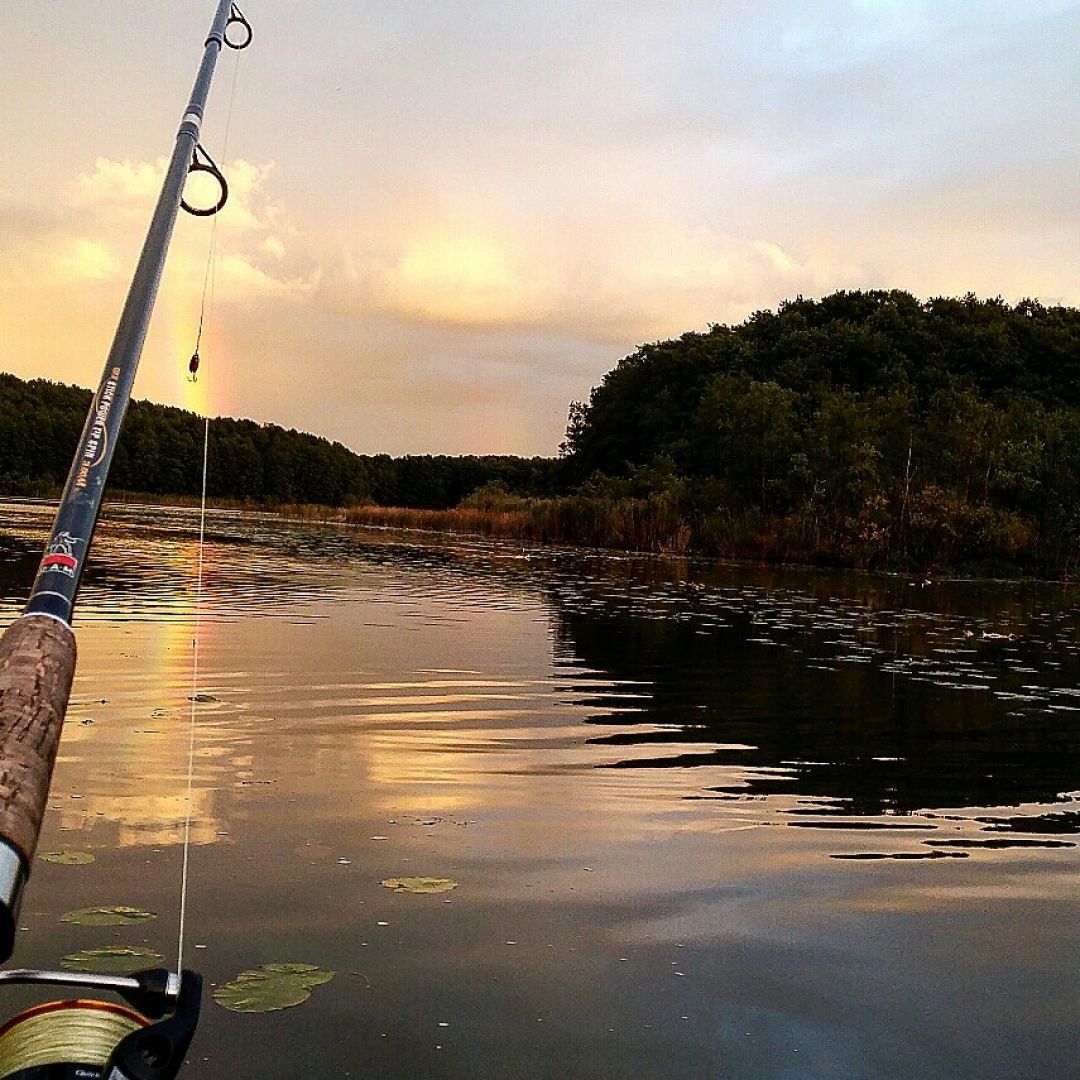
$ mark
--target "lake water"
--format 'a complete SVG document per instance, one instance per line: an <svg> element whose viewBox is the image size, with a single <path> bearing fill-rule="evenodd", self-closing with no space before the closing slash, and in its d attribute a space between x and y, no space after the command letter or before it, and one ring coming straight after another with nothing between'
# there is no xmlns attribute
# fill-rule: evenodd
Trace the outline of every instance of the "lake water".
<svg viewBox="0 0 1080 1080"><path fill-rule="evenodd" d="M266 1015L236 1015L207 1000L185 1077L196 1078L721 1078L1055 1079L1077 1075L1080 780L1080 626L1077 591L1049 585L953 583L534 549L215 514L210 517L197 722L187 960L215 984L266 962L309 961L338 973L298 1008ZM13 963L49 967L79 947L142 943L175 959L186 776L196 518L190 511L114 509L103 520L77 614L79 665L40 849L92 852L92 866L35 865ZM14 619L28 590L51 515L43 506L0 503L0 625ZM113 931L59 922L70 908L120 903L157 911L158 920ZM454 879L458 888L441 895L399 895L379 882L412 874ZM23 1001L9 989L3 1015Z"/></svg>

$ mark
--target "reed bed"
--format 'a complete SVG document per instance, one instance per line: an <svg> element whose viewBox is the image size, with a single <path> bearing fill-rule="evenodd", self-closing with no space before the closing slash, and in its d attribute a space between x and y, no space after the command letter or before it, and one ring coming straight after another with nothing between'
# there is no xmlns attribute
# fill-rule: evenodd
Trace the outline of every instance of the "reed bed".
<svg viewBox="0 0 1080 1080"><path fill-rule="evenodd" d="M691 531L687 523L662 499L632 499L613 501L575 497L525 500L513 506L462 506L445 510L418 509L372 506L353 506L343 511L343 519L350 524L479 535L495 538L650 552L680 554L689 550Z"/></svg>
<svg viewBox="0 0 1080 1080"><path fill-rule="evenodd" d="M707 512L690 510L674 495L659 493L647 497L616 499L577 495L554 499L472 499L455 508L442 510L361 505L339 510L340 519L348 524L474 535L536 543L601 548L659 554L694 555L744 561L799 564L877 570L951 571L992 576L1030 575L1069 579L1068 560L1041 562L1030 556L1035 541L1013 521L985 523L981 530L955 528L948 530L948 543L934 532L955 521L928 514L919 518L919 541L909 540L906 551L900 549L890 527L872 527L860 519L827 521L809 512L774 517L757 511L717 508Z"/></svg>

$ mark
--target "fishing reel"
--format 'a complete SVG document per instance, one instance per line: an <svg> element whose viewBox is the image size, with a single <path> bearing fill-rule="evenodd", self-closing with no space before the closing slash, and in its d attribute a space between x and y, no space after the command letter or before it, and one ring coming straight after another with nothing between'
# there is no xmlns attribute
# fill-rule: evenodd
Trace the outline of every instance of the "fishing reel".
<svg viewBox="0 0 1080 1080"><path fill-rule="evenodd" d="M150 969L125 977L15 969L0 972L0 984L61 985L87 990L109 990L119 995L127 1005L83 998L45 1003L26 1009L0 1027L0 1080L171 1080L178 1075L197 1025L201 1002L202 976L186 968L180 976L164 969Z"/></svg>

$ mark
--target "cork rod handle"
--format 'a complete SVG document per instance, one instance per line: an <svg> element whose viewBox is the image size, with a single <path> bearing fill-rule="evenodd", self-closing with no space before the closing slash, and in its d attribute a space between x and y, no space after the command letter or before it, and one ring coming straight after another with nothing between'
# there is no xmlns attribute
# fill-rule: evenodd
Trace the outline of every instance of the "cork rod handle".
<svg viewBox="0 0 1080 1080"><path fill-rule="evenodd" d="M35 853L75 667L76 647L74 634L66 624L52 617L29 615L16 620L0 637L0 960L6 960L11 954L21 895Z"/></svg>

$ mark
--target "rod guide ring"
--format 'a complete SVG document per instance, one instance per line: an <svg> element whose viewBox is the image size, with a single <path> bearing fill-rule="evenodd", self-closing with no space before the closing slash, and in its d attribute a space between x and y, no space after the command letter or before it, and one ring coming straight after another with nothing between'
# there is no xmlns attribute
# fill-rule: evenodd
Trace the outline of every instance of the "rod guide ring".
<svg viewBox="0 0 1080 1080"><path fill-rule="evenodd" d="M241 50L247 48L251 43L253 36L252 27L238 7L233 3L223 34L224 43L229 47L235 50ZM235 25L242 27L244 36L234 40L229 37L229 28Z"/></svg>
<svg viewBox="0 0 1080 1080"><path fill-rule="evenodd" d="M195 207L188 203L185 198L181 195L180 205L185 211L194 216L201 217L207 217L215 215L223 208L227 201L229 193L227 181L221 171L200 144L196 144L188 170L188 175L198 172L208 173L214 177L219 186L219 197L214 205L207 207Z"/></svg>

